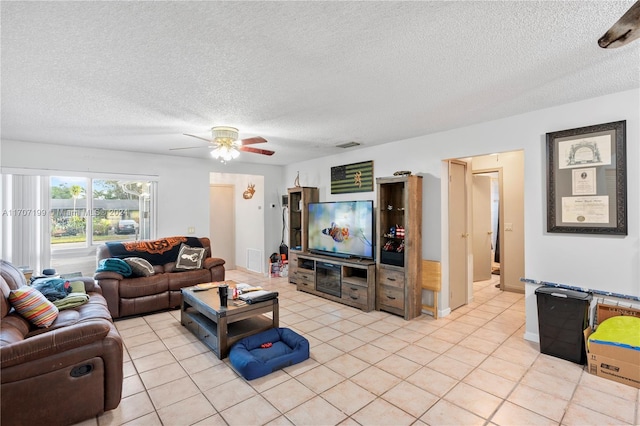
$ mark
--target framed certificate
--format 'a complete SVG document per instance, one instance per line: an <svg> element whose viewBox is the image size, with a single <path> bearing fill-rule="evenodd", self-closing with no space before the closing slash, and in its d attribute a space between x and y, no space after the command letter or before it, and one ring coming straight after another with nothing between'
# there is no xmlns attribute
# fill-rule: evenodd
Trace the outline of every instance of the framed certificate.
<svg viewBox="0 0 640 426"><path fill-rule="evenodd" d="M607 234L618 235L627 235L626 177L626 120L603 124L554 132L546 134L547 162L547 232L558 233Z"/></svg>

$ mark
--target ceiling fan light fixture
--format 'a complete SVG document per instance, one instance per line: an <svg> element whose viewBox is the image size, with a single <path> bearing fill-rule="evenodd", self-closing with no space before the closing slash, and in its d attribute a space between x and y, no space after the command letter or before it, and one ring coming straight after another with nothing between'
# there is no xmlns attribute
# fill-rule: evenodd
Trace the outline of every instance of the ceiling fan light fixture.
<svg viewBox="0 0 640 426"><path fill-rule="evenodd" d="M238 149L240 145L238 142L238 129L232 127L221 126L217 127L213 127L212 130L213 140L216 144L215 148L211 150L211 156L216 159L220 158L225 162L237 158L240 154Z"/></svg>
<svg viewBox="0 0 640 426"><path fill-rule="evenodd" d="M210 155L215 159L221 158L224 161L229 161L236 158L241 154L234 146L228 147L220 145L215 148L211 150Z"/></svg>
<svg viewBox="0 0 640 426"><path fill-rule="evenodd" d="M228 143L237 141L239 136L238 129L236 128L224 126L218 126L216 127L212 127L212 131L213 139L217 142L221 143L222 142Z"/></svg>
<svg viewBox="0 0 640 426"><path fill-rule="evenodd" d="M184 133L184 135L192 137L197 139L206 141L210 150L210 155L215 159L221 158L223 162L240 157L240 151L270 156L274 154L274 151L246 146L244 145L250 145L264 143L268 141L262 137L258 136L240 140L237 128L224 126L211 127L212 134L212 138L206 138L196 135ZM169 150L200 148L198 147L187 147L185 148L173 148Z"/></svg>

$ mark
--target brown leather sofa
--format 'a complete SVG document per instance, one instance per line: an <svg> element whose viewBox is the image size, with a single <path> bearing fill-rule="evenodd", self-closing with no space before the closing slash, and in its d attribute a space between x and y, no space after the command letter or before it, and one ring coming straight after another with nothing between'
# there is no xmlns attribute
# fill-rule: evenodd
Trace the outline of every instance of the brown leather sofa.
<svg viewBox="0 0 640 426"><path fill-rule="evenodd" d="M148 313L178 307L182 304L181 288L203 283L217 281L224 281L225 277L224 259L212 258L209 238L203 237L198 239L202 247L207 248L202 269L183 271L177 271L175 267L176 261L158 264L154 263L151 256L148 260L154 268L154 274L147 277L130 277L126 278L117 272L107 271L96 272L94 278L102 289L112 317L117 318ZM135 242L139 244L162 248L171 244L166 241L184 237L170 237L172 238ZM106 244L102 244L97 249L97 262L115 256ZM135 253L130 256L135 258ZM118 255L114 257L124 258Z"/></svg>
<svg viewBox="0 0 640 426"><path fill-rule="evenodd" d="M0 336L1 425L70 425L96 416L119 405L121 399L123 379L123 348L121 338L112 322L105 299L101 295L100 289L91 278L81 278L90 297L89 302L75 308L60 311L52 326L38 329L12 309L8 299L10 291L26 285L25 276L10 263L0 260L0 285L3 296L1 303Z"/></svg>

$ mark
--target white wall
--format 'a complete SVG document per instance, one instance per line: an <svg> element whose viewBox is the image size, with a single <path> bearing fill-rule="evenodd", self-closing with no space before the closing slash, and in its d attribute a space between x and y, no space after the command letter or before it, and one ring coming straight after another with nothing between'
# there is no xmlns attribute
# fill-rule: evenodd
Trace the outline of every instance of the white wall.
<svg viewBox="0 0 640 426"><path fill-rule="evenodd" d="M3 173L9 169L36 169L52 175L65 174L61 172L98 173L157 176L158 184L157 209L158 213L157 236L187 235L187 227L194 227L196 236L209 238L209 185L211 172L246 174L264 176L261 190L264 203L275 203L279 205L279 195L284 184L282 179L283 171L282 166L266 166L246 163L232 162L225 165L210 159L198 159L117 151L1 140L0 149L0 163ZM277 208L263 210L262 219L264 232L248 233L243 244L270 253L277 250L281 237L281 210ZM246 261L246 248L245 254L237 259Z"/></svg>
<svg viewBox="0 0 640 426"><path fill-rule="evenodd" d="M263 176L225 173L211 173L211 184L232 184L235 188L234 200L235 206L235 255L236 265L243 268L247 269L247 249L261 250L262 254L262 272L266 271L265 266L267 262L267 258L273 250L267 253L264 252L264 216L270 210L280 211L280 207L274 202L265 203L265 188ZM245 199L242 195L250 184L255 186L254 196L250 199ZM271 204L277 205L272 209Z"/></svg>
<svg viewBox="0 0 640 426"><path fill-rule="evenodd" d="M525 258L525 277L540 280L640 296L640 184L640 149L638 141L640 136L640 90L635 89L467 127L368 148L364 148L287 167L284 180L291 183L299 169L301 184L320 187L320 201L335 199L330 193L330 167L373 159L375 177L388 176L398 170L411 170L414 174L424 174L423 205L423 255L424 259L441 260L448 244L441 240L446 233L440 225L446 222L446 211L442 202L442 171L441 160L517 150L524 150ZM627 120L627 188L628 236L624 237L546 233L546 167L545 134L549 132L610 122ZM537 318L535 314L535 298L527 292L527 335L537 336ZM359 193L349 197L355 199L375 199L375 193ZM443 282L443 295L448 294L448 283ZM443 297L442 311L448 307L447 297ZM449 266L442 264L443 272Z"/></svg>

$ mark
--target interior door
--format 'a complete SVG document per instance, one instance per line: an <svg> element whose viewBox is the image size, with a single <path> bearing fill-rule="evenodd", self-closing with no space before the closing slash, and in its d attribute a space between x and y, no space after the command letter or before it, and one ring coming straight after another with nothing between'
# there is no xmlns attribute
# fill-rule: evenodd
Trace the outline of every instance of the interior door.
<svg viewBox="0 0 640 426"><path fill-rule="evenodd" d="M451 311L466 304L468 299L468 239L467 212L466 163L450 161L449 166L449 280L450 296L449 304Z"/></svg>
<svg viewBox="0 0 640 426"><path fill-rule="evenodd" d="M211 252L212 257L218 257L225 260L225 269L229 270L236 269L235 250L235 185L210 185L210 227Z"/></svg>
<svg viewBox="0 0 640 426"><path fill-rule="evenodd" d="M475 174L473 176L473 211L472 209L473 221L472 243L473 251L473 281L484 281L491 279L491 259L492 231L491 210L492 206L491 193L491 177Z"/></svg>

